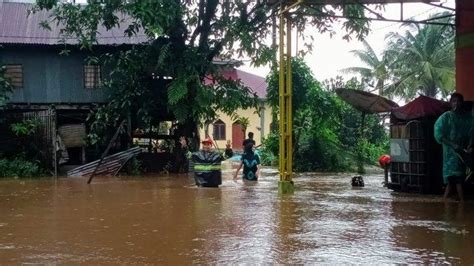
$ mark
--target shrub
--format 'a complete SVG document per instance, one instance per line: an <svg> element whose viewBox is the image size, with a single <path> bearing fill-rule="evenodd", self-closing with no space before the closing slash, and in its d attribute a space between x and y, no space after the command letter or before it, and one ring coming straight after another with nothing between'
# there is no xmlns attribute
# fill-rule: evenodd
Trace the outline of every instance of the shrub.
<svg viewBox="0 0 474 266"><path fill-rule="evenodd" d="M262 148L261 148L259 153L262 165L278 166L278 162L279 142L278 135L275 133L270 133L267 138L264 139L263 142Z"/></svg>
<svg viewBox="0 0 474 266"><path fill-rule="evenodd" d="M13 177L17 178L32 177L38 177L43 175L44 173L41 168L37 162L32 162L20 157L17 157L11 160L9 159L0 159L0 177Z"/></svg>

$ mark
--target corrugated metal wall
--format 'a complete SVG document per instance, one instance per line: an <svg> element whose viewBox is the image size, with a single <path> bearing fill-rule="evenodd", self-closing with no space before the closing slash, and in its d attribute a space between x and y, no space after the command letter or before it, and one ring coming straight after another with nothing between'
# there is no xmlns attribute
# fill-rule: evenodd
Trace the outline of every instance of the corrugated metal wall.
<svg viewBox="0 0 474 266"><path fill-rule="evenodd" d="M0 50L0 64L21 64L23 67L23 88L13 90L13 93L10 98L10 103L97 103L104 102L106 94L104 89L85 89L84 84L83 69L85 54L77 52L67 56L62 56L58 54L58 50L48 49L44 49L40 47L21 48L15 49L5 47Z"/></svg>

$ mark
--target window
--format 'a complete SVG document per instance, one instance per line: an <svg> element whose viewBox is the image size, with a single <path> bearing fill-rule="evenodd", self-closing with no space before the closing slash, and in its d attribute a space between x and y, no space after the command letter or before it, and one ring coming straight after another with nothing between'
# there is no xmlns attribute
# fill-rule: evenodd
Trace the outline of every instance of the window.
<svg viewBox="0 0 474 266"><path fill-rule="evenodd" d="M89 89L98 88L101 86L101 67L98 65L84 65L84 82L85 88Z"/></svg>
<svg viewBox="0 0 474 266"><path fill-rule="evenodd" d="M10 83L12 87L17 89L19 88L23 88L23 76L22 65L8 65L4 66L6 67L4 76Z"/></svg>
<svg viewBox="0 0 474 266"><path fill-rule="evenodd" d="M225 123L221 120L217 120L213 125L213 134L214 140L225 140L226 138L226 134L225 127L226 127Z"/></svg>

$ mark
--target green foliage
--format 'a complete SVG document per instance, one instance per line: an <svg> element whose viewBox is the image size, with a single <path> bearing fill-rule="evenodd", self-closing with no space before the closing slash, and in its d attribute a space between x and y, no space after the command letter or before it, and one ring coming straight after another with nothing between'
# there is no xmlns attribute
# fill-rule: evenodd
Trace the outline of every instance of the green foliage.
<svg viewBox="0 0 474 266"><path fill-rule="evenodd" d="M445 97L451 93L454 89L455 83L455 47L454 38L455 34L452 26L430 25L421 26L409 23L408 28L404 35L394 32L388 34L389 42L385 55L389 63L390 70L393 80L386 90L387 95L403 97L406 100L411 100L419 93L433 97L440 96ZM452 23L454 17L446 17L442 19L438 19L439 22ZM449 15L449 12L438 14L434 14L430 18Z"/></svg>
<svg viewBox="0 0 474 266"><path fill-rule="evenodd" d="M175 146L175 142L172 140L166 139L161 141L158 148L163 151L170 153L174 150Z"/></svg>
<svg viewBox="0 0 474 266"><path fill-rule="evenodd" d="M340 105L341 115L340 125L337 134L343 148L353 154L356 164L361 171L364 164L375 164L380 155L388 153L388 135L386 130L381 123L381 118L374 114L364 114L364 124L362 124L362 118L363 114L341 100L337 99ZM328 91L334 91L334 89L343 87L349 89L362 90L364 85L355 78L345 81L340 77L323 82Z"/></svg>
<svg viewBox="0 0 474 266"><path fill-rule="evenodd" d="M278 166L278 162L279 142L279 137L277 133L272 132L263 140L262 147L259 152L261 163L264 165Z"/></svg>
<svg viewBox="0 0 474 266"><path fill-rule="evenodd" d="M8 149L8 151L0 155L0 156L4 161L3 166L12 168L6 172L5 176L28 177L40 175L44 175L44 169L48 169L50 165L45 159L46 151L42 149L35 136L42 127L43 125L40 119L36 118L33 118L10 124L10 129L17 138L12 144L12 148Z"/></svg>
<svg viewBox="0 0 474 266"><path fill-rule="evenodd" d="M332 147L331 148L339 146L339 141L337 137L338 119L340 115L339 105L335 95L324 91L318 81L314 79L313 75L308 67L302 59L296 58L292 60L293 79L293 117L294 155L295 169L304 171L309 170L328 170L332 168L327 166L323 160L319 148L324 143ZM276 109L278 102L278 72L275 68L268 78L269 85L268 96L271 105ZM319 150L313 150L317 146ZM311 162L307 161L315 160Z"/></svg>
<svg viewBox="0 0 474 266"><path fill-rule="evenodd" d="M364 39L363 43L365 48L364 50L352 50L351 52L361 60L367 67L350 67L342 70L345 72L350 73L355 73L361 75L363 84L361 85L369 87L377 91L381 95L385 94L384 88L386 84L390 77L388 70L388 64L386 56L384 55L379 60L379 58L371 46Z"/></svg>
<svg viewBox="0 0 474 266"><path fill-rule="evenodd" d="M310 70L301 59L295 59L292 63L294 87L293 94L293 119L294 170L299 171L341 171L353 169L359 163L375 163L374 158L386 153L387 135L377 116L367 115L365 119L365 125L361 132L361 113L339 99L333 91L337 87L360 89L362 85L354 78L346 82L340 77L324 83L324 88L313 76ZM272 161L278 154L278 135L272 134L264 143L265 147L262 151L262 157L270 159L263 162ZM278 99L278 73L276 68L268 77L269 85L268 98L272 106L277 107ZM365 137L365 142L360 141L362 132Z"/></svg>
<svg viewBox="0 0 474 266"><path fill-rule="evenodd" d="M143 174L143 168L140 160L139 160L135 157L134 157L127 162L127 163L129 166L128 170L128 174L134 176L139 176Z"/></svg>
<svg viewBox="0 0 474 266"><path fill-rule="evenodd" d="M362 148L362 152L363 158L365 163L375 165L377 165L379 157L384 154L388 154L390 149L389 145L390 145L389 139L387 135L385 135L383 139L378 142L374 143L367 139L362 139L360 147Z"/></svg>
<svg viewBox="0 0 474 266"><path fill-rule="evenodd" d="M17 178L32 177L38 177L44 175L40 167L38 162L33 162L22 157L17 157L11 160L7 159L0 159L0 177L13 177Z"/></svg>
<svg viewBox="0 0 474 266"><path fill-rule="evenodd" d="M402 98L406 101L410 101L419 94L434 97L441 97L445 98L454 90L455 82L455 54L454 31L452 26L406 24L407 29L404 34L392 32L387 35L388 42L382 55L380 58L368 43L364 41L364 49L350 51L360 59L365 66L349 67L342 70L346 72L358 74L362 77L362 90L377 91L379 95ZM445 23L453 23L453 17L451 13L445 12L431 15L429 20Z"/></svg>
<svg viewBox="0 0 474 266"><path fill-rule="evenodd" d="M24 120L20 122L11 124L10 127L11 131L17 136L20 137L24 137L33 135L41 125L41 121L40 121L36 119L27 119L29 120Z"/></svg>
<svg viewBox="0 0 474 266"><path fill-rule="evenodd" d="M108 29L121 26L127 36L146 37L149 41L140 46L109 56L108 63L112 72L105 83L106 87L112 90L112 97L106 106L102 107L95 113L91 129L97 137L105 127L113 125L121 118L136 114L143 116L143 121L147 128L154 125L153 119L159 118L159 114L171 112L186 129L196 131L199 121L214 120L218 109L230 115L239 108L258 107L257 96L239 83L221 79L219 70L211 63L214 58L233 58L245 56L252 59L252 63L258 66L275 60L276 48L268 45L265 40L272 35L272 17L278 12L278 6L266 0L258 1L179 0L131 1L88 1L88 5L79 5L71 3L59 3L53 0L37 0L37 9L53 9L53 20L64 25L62 32L64 37L77 37L82 49L92 49L97 42L98 27L102 26ZM332 23L337 19L327 16L344 9L340 4L336 6L319 6L313 9L302 6L303 11L313 12L319 16L297 16L293 18L293 26L299 28L300 34L306 26L315 26L319 32L332 32ZM368 33L368 21L352 19L345 22L344 26L349 34L356 35L359 39ZM156 84L148 79L153 72L157 76L172 77L169 83L160 85L161 92L158 96L152 92ZM363 6L354 5L344 8L351 15L363 16ZM210 74L216 79L217 83L204 82ZM159 105L169 108L165 110L156 110ZM196 132L186 132L190 137ZM312 44L305 44L310 50Z"/></svg>
<svg viewBox="0 0 474 266"><path fill-rule="evenodd" d="M6 67L0 64L0 110L4 107L8 99L8 94L12 91L12 87L9 81L5 77Z"/></svg>
<svg viewBox="0 0 474 266"><path fill-rule="evenodd" d="M158 108L160 99L155 96L154 91L150 89L152 80L147 74L147 59L143 51L143 47L135 47L128 50L120 51L115 54L111 53L104 54L93 60L103 65L105 69L112 69L104 78L103 89L108 91L110 95L109 99L106 105L102 105L89 116L91 134L89 134L88 139L91 144L103 144L104 139L103 136L110 134L110 128L116 128L122 120L128 118L129 115L139 115L150 128L153 124L157 126L159 121L152 119L154 113L162 111Z"/></svg>
<svg viewBox="0 0 474 266"><path fill-rule="evenodd" d="M330 138L325 138L324 134L317 136L313 136L309 134L305 134L301 141L300 145L301 147L299 153L295 154L294 162L295 161L294 169L297 171L342 171L349 170L352 163L351 153L349 153L341 147L337 141L335 142Z"/></svg>

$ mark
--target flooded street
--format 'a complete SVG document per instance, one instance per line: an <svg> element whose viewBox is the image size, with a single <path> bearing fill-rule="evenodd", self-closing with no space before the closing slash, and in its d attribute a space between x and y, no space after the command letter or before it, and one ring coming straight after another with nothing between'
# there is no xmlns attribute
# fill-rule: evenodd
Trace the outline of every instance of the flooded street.
<svg viewBox="0 0 474 266"><path fill-rule="evenodd" d="M461 204L455 202L444 203L440 196L430 196L396 193L382 187L383 175L365 176L365 188L352 189L349 175L302 175L295 178L296 192L291 196L278 196L278 174L268 168L257 184L245 185L242 181L234 182L229 168L224 174L223 184L219 189L193 187L193 180L186 175L127 178L95 178L91 185L86 185L86 179L0 180L0 264L38 263L55 264L110 264L155 263L178 264L200 263L205 264L226 263L309 263L441 263L474 264L474 204L471 200Z"/></svg>

